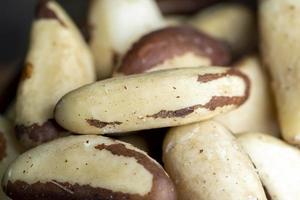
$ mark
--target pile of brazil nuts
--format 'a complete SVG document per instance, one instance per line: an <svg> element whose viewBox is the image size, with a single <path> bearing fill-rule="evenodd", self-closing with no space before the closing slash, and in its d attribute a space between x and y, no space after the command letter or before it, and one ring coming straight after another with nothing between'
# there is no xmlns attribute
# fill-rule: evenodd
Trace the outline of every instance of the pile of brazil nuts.
<svg viewBox="0 0 300 200"><path fill-rule="evenodd" d="M51 0L41 0L37 4L31 30L30 43L14 101L0 119L0 173L2 180L0 200L192 200L300 200L300 194L300 103L300 60L298 55L300 36L300 0L258 0L256 7L238 1L204 0L91 0L87 19L89 37L84 37L80 30L59 3Z"/></svg>

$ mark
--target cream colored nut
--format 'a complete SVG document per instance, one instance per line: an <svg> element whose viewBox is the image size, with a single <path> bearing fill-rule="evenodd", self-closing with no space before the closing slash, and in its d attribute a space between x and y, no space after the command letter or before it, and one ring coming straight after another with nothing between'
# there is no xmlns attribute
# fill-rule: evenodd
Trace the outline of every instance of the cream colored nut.
<svg viewBox="0 0 300 200"><path fill-rule="evenodd" d="M230 132L218 123L211 121L204 122L173 128L169 131L165 139L163 147L163 159L166 170L175 184L179 199L190 200L215 200L219 199L226 200L266 200L263 188L258 176L255 171L254 167L249 158L236 141L236 140Z"/></svg>
<svg viewBox="0 0 300 200"><path fill-rule="evenodd" d="M17 136L25 146L30 147L53 139L62 135L61 130L52 119L54 106L61 97L68 92L81 86L95 81L95 75L93 61L91 54L81 35L71 20L58 4L53 1L41 1L36 14L36 18L33 23L31 34L30 48L26 59L21 82L18 88L16 103L16 132Z"/></svg>
<svg viewBox="0 0 300 200"><path fill-rule="evenodd" d="M199 30L212 36L228 43L236 55L242 55L248 51L253 49L256 42L256 30L255 15L250 9L243 5L234 3L220 3L201 11L195 16L190 20L189 24L193 26Z"/></svg>
<svg viewBox="0 0 300 200"><path fill-rule="evenodd" d="M96 134L124 132L163 127L176 126L203 120L213 117L223 112L229 111L239 106L247 99L249 90L249 81L247 77L238 70L229 69L221 67L200 67L198 68L190 68L167 70L143 74L119 77L98 82L78 89L64 96L57 105L55 111L55 118L58 123L66 129L77 133L88 134Z"/></svg>
<svg viewBox="0 0 300 200"><path fill-rule="evenodd" d="M300 96L300 72L300 63L298 58L300 49L299 42L300 28L300 23L299 19L300 15L300 1L294 0L287 0L283 1L279 0L274 0L270 1L260 1L259 6L259 10L260 28L262 57L265 65L268 67L272 78L273 90L275 95L282 135L285 140L290 143L300 145L300 106L299 102Z"/></svg>
<svg viewBox="0 0 300 200"><path fill-rule="evenodd" d="M130 144L139 149L144 151L145 152L149 153L149 148L145 138L141 135L140 135L137 133L131 133L130 135L126 135L117 137L117 139L123 142L125 142Z"/></svg>
<svg viewBox="0 0 300 200"><path fill-rule="evenodd" d="M1 179L5 171L9 165L19 154L23 152L23 150L17 142L15 136L14 138L13 130L13 126L11 122L0 116L0 177ZM2 190L1 188L0 191L0 199L3 200L7 200L9 199Z"/></svg>
<svg viewBox="0 0 300 200"><path fill-rule="evenodd" d="M123 199L142 200L176 200L176 193L172 182L161 166L143 152L131 145L100 136L68 136L70 137L61 138L39 146L23 154L19 157L12 164L7 171L3 180L3 188L7 195L14 199L39 200L46 200L51 199L64 200L85 199L94 200L105 199L118 200Z"/></svg>
<svg viewBox="0 0 300 200"><path fill-rule="evenodd" d="M114 68L117 66L120 59L132 45L136 41L142 36L147 33L162 27L166 25L157 6L153 0L96 0L92 2L89 18L89 23L92 28L90 46L94 55L98 78L101 79L107 78L111 76Z"/></svg>
<svg viewBox="0 0 300 200"><path fill-rule="evenodd" d="M247 56L235 65L235 67L248 76L251 82L251 86L250 93L248 100L242 105L238 108L228 113L218 116L213 119L221 123L231 130L235 134L246 132L263 132L274 135L278 135L278 129L276 125L275 113L275 109L273 105L273 100L271 95L271 91L268 80L264 71L257 56Z"/></svg>
<svg viewBox="0 0 300 200"><path fill-rule="evenodd" d="M295 148L280 140L276 138L260 133L246 133L238 136L238 140L248 154L255 165L257 171L269 197L268 199L277 200L293 200L300 199L300 192L299 188L300 178L300 153L299 149Z"/></svg>
<svg viewBox="0 0 300 200"><path fill-rule="evenodd" d="M200 32L193 28L185 26L179 26L177 27L170 27L157 30L144 36L136 43L131 48L124 57L119 68L117 70L117 74L127 75L174 68L194 67L215 65L220 66L228 65L231 60L231 54L229 48L223 43Z"/></svg>

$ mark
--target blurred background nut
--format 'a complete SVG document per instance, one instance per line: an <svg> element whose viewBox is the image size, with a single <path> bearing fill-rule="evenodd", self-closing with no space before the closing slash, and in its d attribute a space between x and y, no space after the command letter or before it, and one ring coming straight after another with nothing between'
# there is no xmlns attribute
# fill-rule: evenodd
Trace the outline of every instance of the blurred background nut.
<svg viewBox="0 0 300 200"><path fill-rule="evenodd" d="M94 55L98 78L99 79L109 78L112 74L113 70L119 63L121 58L135 41L145 34L152 31L165 26L165 22L154 0L99 0L94 0L92 3L89 18L89 25L91 28L91 35L90 46Z"/></svg>
<svg viewBox="0 0 300 200"><path fill-rule="evenodd" d="M117 70L117 74L127 75L153 71L174 68L194 67L215 65L216 66L221 66L230 64L231 58L231 54L229 49L226 44L215 39L187 26L179 26L175 27L170 27L161 29L150 33L144 36L134 44L124 57L119 68Z"/></svg>
<svg viewBox="0 0 300 200"><path fill-rule="evenodd" d="M179 199L190 200L214 200L218 199L227 200L236 200L249 199L266 200L262 185L251 161L246 153L244 152L231 133L221 125L212 121L206 121L198 123L183 126L171 128L164 141L163 150L163 159L166 170L175 184Z"/></svg>
<svg viewBox="0 0 300 200"><path fill-rule="evenodd" d="M276 103L278 111L278 116L283 138L291 144L300 145L300 106L299 102L300 96L300 78L299 74L300 66L299 58L300 46L298 45L300 40L300 28L299 30L300 22L299 18L300 14L300 2L296 0L288 0L284 1L276 0L270 1L259 1L259 26L261 41L260 45L261 49L263 62L269 70L271 75L272 87L276 99Z"/></svg>
<svg viewBox="0 0 300 200"><path fill-rule="evenodd" d="M36 10L36 18L33 24L32 28L30 48L27 55L24 66L20 83L18 89L16 103L16 134L18 139L28 148L61 136L65 134L61 128L52 120L54 107L59 98L68 92L82 85L93 82L95 79L94 67L92 57L88 48L79 32L71 20L58 4L52 1L41 1Z"/></svg>
<svg viewBox="0 0 300 200"><path fill-rule="evenodd" d="M250 52L255 49L257 36L256 27L256 22L255 13L248 7L242 4L234 3L221 3L212 6L200 11L194 16L189 20L189 24L201 31L213 37L221 40L228 43L232 50L235 56L239 56Z"/></svg>
<svg viewBox="0 0 300 200"><path fill-rule="evenodd" d="M70 199L88 199L92 200L107 199L159 200L176 200L176 193L172 182L162 167L145 153L131 145L100 136L69 136L39 146L23 154L8 168L3 181L3 188L7 195L13 199L35 200L62 199L66 200Z"/></svg>
<svg viewBox="0 0 300 200"><path fill-rule="evenodd" d="M270 197L267 199L278 200L285 200L300 199L300 193L298 185L300 182L300 174L299 170L300 166L300 153L299 149L292 146L276 138L260 133L246 133L238 136L238 141L250 157L254 164L266 191Z"/></svg>
<svg viewBox="0 0 300 200"><path fill-rule="evenodd" d="M164 127L176 126L203 120L213 117L221 113L227 112L236 108L242 104L247 100L249 93L250 85L248 77L239 71L221 67L195 67L160 71L136 75L118 77L97 82L80 88L65 95L57 104L55 110L55 119L61 126L70 131L83 134L108 134Z"/></svg>

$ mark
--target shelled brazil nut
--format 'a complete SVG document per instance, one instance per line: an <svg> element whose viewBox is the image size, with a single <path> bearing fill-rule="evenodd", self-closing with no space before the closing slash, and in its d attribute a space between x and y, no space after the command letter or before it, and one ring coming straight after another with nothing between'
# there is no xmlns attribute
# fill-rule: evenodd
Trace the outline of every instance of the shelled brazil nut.
<svg viewBox="0 0 300 200"><path fill-rule="evenodd" d="M298 45L300 29L296 27L300 26L299 14L300 10L300 1L294 0L286 0L284 1L276 0L270 1L259 1L259 16L261 41L260 48L261 46L262 57L265 65L270 71L273 89L276 99L276 103L278 111L278 116L283 138L290 143L298 145L300 144L300 125L299 121L300 117L300 106L299 101L300 79L299 75L300 63L298 58L300 50L300 46Z"/></svg>
<svg viewBox="0 0 300 200"><path fill-rule="evenodd" d="M248 77L239 71L234 69L219 67L200 67L198 68L190 68L166 70L142 74L114 78L101 81L82 87L67 94L57 104L55 110L55 118L58 123L66 129L77 133L88 134L98 134L124 132L163 127L176 126L207 119L238 107L246 101L249 95L249 89L250 85Z"/></svg>
<svg viewBox="0 0 300 200"><path fill-rule="evenodd" d="M120 59L135 41L145 34L162 27L166 24L154 0L109 0L94 0L91 5L91 9L89 15L89 24L91 27L91 35L90 46L94 55L98 78L99 79L107 78L111 76L114 68L118 63Z"/></svg>
<svg viewBox="0 0 300 200"><path fill-rule="evenodd" d="M22 147L18 144L16 139L13 133L13 126L11 122L1 116L0 117L0 175L1 179L3 175L4 174L6 169L9 165L18 155L24 151ZM2 190L1 188L0 191L0 199L3 200L8 200L8 198Z"/></svg>
<svg viewBox="0 0 300 200"><path fill-rule="evenodd" d="M3 180L3 188L7 195L13 199L34 200L47 200L51 199L64 200L80 200L84 199L95 200L109 199L116 200L124 199L133 200L176 200L176 194L173 184L161 166L142 151L128 144L100 136L68 136L41 145L23 154L14 161L7 171Z"/></svg>
<svg viewBox="0 0 300 200"><path fill-rule="evenodd" d="M16 131L17 137L25 147L31 147L58 137L64 135L60 127L53 121L53 109L57 101L65 94L70 91L95 80L95 75L93 62L91 54L81 35L71 20L58 4L53 1L41 1L36 11L36 16L32 27L29 51L26 58L21 81L18 88L16 103Z"/></svg>
<svg viewBox="0 0 300 200"><path fill-rule="evenodd" d="M256 44L257 35L255 13L251 9L244 5L237 3L226 3L222 3L216 4L203 10L200 10L199 13L192 17L188 22L191 25L201 31L211 36L221 40L227 42L231 48L235 56L239 56L249 52L253 50Z"/></svg>
<svg viewBox="0 0 300 200"><path fill-rule="evenodd" d="M220 124L212 121L203 122L177 127L171 128L164 141L163 150L163 159L166 170L175 184L179 199L190 200L214 200L218 199L227 200L266 200L266 198L263 187L249 157L242 149L232 134Z"/></svg>
<svg viewBox="0 0 300 200"><path fill-rule="evenodd" d="M175 27L169 27L157 30L146 35L136 42L123 58L119 68L117 70L116 74L128 75L171 68L193 67L214 65L217 66L222 66L230 64L231 58L230 50L226 44L198 31L197 30L187 26L179 26Z"/></svg>
<svg viewBox="0 0 300 200"><path fill-rule="evenodd" d="M238 136L238 142L241 144L243 148L248 154L255 165L257 171L269 197L268 199L277 200L292 200L300 199L300 193L298 185L300 182L300 174L299 170L300 166L300 153L299 149L288 144L276 138L260 133L246 133Z"/></svg>

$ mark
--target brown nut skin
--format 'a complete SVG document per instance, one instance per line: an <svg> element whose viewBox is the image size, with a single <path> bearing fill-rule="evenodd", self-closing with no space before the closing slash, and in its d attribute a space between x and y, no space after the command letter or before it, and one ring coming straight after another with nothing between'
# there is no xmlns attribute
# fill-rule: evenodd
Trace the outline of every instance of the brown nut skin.
<svg viewBox="0 0 300 200"><path fill-rule="evenodd" d="M21 142L24 147L31 148L39 145L46 142L50 141L59 137L61 137L69 135L70 134L66 131L56 123L54 119L49 119L49 120L42 124L43 125L34 124L30 126L18 125L15 126L15 130L16 138Z"/></svg>
<svg viewBox="0 0 300 200"><path fill-rule="evenodd" d="M157 0L158 5L163 13L166 14L188 14L193 13L197 11L202 8L212 4L213 3L221 1L219 0Z"/></svg>
<svg viewBox="0 0 300 200"><path fill-rule="evenodd" d="M133 45L130 51L125 55L121 64L116 73L118 73L126 75L142 73L148 71L154 71L158 68L165 62L180 56L191 53L196 57L205 59L209 61L210 65L222 66L230 64L231 58L230 50L226 44L198 31L192 27L184 26L180 26L176 27L169 27L158 30L146 35ZM180 67L189 67L184 61L176 64ZM193 65L198 66L203 63L192 63Z"/></svg>
<svg viewBox="0 0 300 200"><path fill-rule="evenodd" d="M70 136L53 141L39 146L21 155L9 168L3 180L3 187L6 194L14 200L48 200L52 199L61 200L80 200L84 199L95 200L156 200L160 199L167 200L176 200L176 193L172 182L161 166L142 151L126 143L100 136Z"/></svg>

